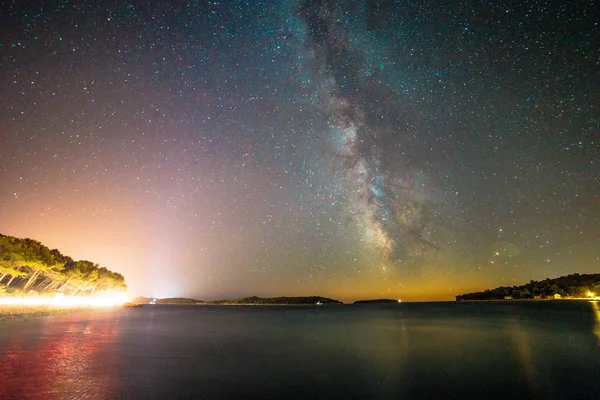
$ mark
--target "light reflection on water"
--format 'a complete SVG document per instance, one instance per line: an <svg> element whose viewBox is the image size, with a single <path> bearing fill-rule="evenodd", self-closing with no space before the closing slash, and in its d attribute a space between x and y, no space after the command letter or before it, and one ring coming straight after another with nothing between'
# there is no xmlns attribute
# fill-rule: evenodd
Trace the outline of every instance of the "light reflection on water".
<svg viewBox="0 0 600 400"><path fill-rule="evenodd" d="M101 356L104 364L110 365L115 355L110 345L119 334L119 319L111 318L110 313L95 319L82 318L80 313L62 316L46 317L25 321L16 321L12 323L10 335L1 335L0 390L0 399L96 399L109 398L115 371L110 369L99 370L95 365Z"/></svg>
<svg viewBox="0 0 600 400"><path fill-rule="evenodd" d="M522 325L519 320L512 318L506 324L506 333L510 338L514 346L514 352L516 357L519 362L519 366L522 374L526 379L530 390L534 392L538 391L540 386L538 370L536 369L534 357L532 353L532 337L529 329L523 329Z"/></svg>
<svg viewBox="0 0 600 400"><path fill-rule="evenodd" d="M0 325L0 399L71 399L254 398L384 398L407 399L436 398L600 399L599 381L600 371L600 311L597 303L573 302L528 303L406 304L390 306L250 307L156 306L16 321Z"/></svg>
<svg viewBox="0 0 600 400"><path fill-rule="evenodd" d="M600 347L600 309L599 302L597 301L593 301L591 302L595 317L595 321L594 332L597 338L598 338L598 343Z"/></svg>

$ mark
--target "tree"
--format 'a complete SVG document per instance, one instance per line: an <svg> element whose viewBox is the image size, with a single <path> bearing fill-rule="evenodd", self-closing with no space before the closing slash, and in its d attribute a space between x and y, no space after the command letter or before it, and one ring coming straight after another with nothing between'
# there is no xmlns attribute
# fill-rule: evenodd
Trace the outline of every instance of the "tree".
<svg viewBox="0 0 600 400"><path fill-rule="evenodd" d="M39 242L29 239L21 239L0 234L0 285L4 290L16 281L15 287L19 288L24 292L34 289L39 292L51 292L75 294L92 294L99 290L124 290L126 286L122 275L113 272L89 261L75 261L69 257L62 255L57 249L51 250Z"/></svg>

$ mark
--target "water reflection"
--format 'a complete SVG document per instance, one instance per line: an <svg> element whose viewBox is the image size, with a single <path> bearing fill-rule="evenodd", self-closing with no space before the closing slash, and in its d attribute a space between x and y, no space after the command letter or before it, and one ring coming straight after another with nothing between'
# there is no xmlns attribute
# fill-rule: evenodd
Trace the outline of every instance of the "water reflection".
<svg viewBox="0 0 600 400"><path fill-rule="evenodd" d="M109 313L83 314L15 322L0 326L0 399L93 399L116 398L127 399L198 398L207 399L238 398L386 398L409 399L431 398L538 399L600 398L598 375L600 368L600 308L598 303L578 302L418 304L397 307L326 307L314 308L155 306Z"/></svg>
<svg viewBox="0 0 600 400"><path fill-rule="evenodd" d="M99 399L110 397L115 370L116 356L110 343L115 341L119 333L119 319L104 315L86 318L79 314L74 314L26 321L20 321L4 326L3 339L9 339L0 348L0 398L29 399L43 398L48 400L76 398Z"/></svg>
<svg viewBox="0 0 600 400"><path fill-rule="evenodd" d="M539 375L539 368L536 368L534 356L532 352L532 342L533 338L530 329L524 329L519 321L511 317L506 324L506 332L514 345L513 347L522 373L526 380L530 390L534 392L540 388Z"/></svg>
<svg viewBox="0 0 600 400"><path fill-rule="evenodd" d="M594 310L595 320L594 333L598 339L598 343L600 346L600 307L598 302L597 301L591 301L593 312Z"/></svg>

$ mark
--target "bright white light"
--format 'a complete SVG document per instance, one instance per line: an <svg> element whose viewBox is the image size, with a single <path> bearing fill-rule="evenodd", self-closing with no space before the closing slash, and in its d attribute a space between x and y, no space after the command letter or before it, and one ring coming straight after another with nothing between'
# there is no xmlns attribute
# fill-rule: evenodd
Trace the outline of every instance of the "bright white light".
<svg viewBox="0 0 600 400"><path fill-rule="evenodd" d="M78 307L84 306L85 307L108 307L121 305L129 301L125 294L110 295L104 296L65 296L58 294L53 297L44 296L26 297L0 297L0 305L42 306L48 306L69 307L73 306Z"/></svg>

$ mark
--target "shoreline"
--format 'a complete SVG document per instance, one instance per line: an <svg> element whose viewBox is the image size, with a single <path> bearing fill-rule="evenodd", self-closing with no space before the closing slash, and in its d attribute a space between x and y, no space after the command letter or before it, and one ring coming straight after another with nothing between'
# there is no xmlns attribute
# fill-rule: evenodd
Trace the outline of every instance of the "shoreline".
<svg viewBox="0 0 600 400"><path fill-rule="evenodd" d="M339 303L324 304L308 303L297 304L289 303L273 303L269 304L255 303L241 303L237 304L233 303L197 303L191 305L206 306L311 306L334 305L343 305L343 303L339 304ZM170 305L169 303L165 305ZM158 304L161 305L163 304Z"/></svg>
<svg viewBox="0 0 600 400"><path fill-rule="evenodd" d="M459 303L480 302L504 302L508 303L513 302L554 302L585 301L589 302L600 301L600 299L594 298L563 298L559 299L492 299L470 300L454 300L453 302Z"/></svg>
<svg viewBox="0 0 600 400"><path fill-rule="evenodd" d="M9 305L0 305L0 324L7 321L27 320L31 318L48 316L69 314L75 312L90 309L86 307L65 307L45 305L35 306Z"/></svg>

